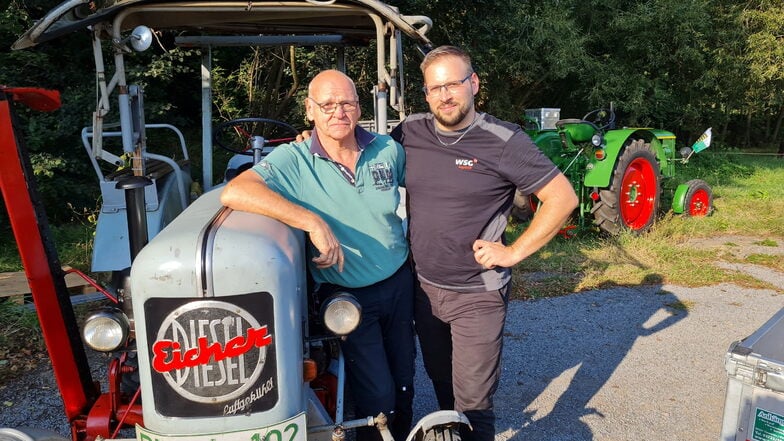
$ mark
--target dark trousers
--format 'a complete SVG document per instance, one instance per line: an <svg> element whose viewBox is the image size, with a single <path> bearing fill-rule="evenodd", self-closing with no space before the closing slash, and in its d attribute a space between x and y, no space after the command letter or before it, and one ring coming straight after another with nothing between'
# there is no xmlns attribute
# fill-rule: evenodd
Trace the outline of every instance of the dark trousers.
<svg viewBox="0 0 784 441"><path fill-rule="evenodd" d="M493 441L495 434L495 418L492 399L499 382L504 323L506 314L508 285L500 290L477 293L460 293L439 288L423 283L417 283L415 306L415 321L426 372L432 381L440 409L453 409L463 412L469 420L473 429L470 433L463 431L463 441Z"/></svg>
<svg viewBox="0 0 784 441"><path fill-rule="evenodd" d="M405 440L412 425L412 413L415 348L413 322L413 299L414 283L410 265L404 264L396 273L381 282L362 288L348 288L327 284L320 286L318 294L321 299L336 291L344 291L353 294L362 306L362 320L358 328L340 343L345 357L348 385L356 406L356 417L377 416L381 411L388 417L392 434L396 440ZM376 428L368 428L357 431L358 441L381 439Z"/></svg>

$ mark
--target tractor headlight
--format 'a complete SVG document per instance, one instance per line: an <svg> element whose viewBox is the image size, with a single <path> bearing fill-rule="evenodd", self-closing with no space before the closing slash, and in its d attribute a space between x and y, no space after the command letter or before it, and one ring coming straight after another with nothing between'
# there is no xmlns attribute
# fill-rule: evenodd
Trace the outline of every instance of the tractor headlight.
<svg viewBox="0 0 784 441"><path fill-rule="evenodd" d="M602 134L598 133L597 133L592 136L591 141L592 145L596 147L601 147L604 143L604 139Z"/></svg>
<svg viewBox="0 0 784 441"><path fill-rule="evenodd" d="M129 335L130 327L130 323L128 318L121 310L114 308L99 311L87 318L83 327L82 332L84 342L91 348L97 351L106 352L111 352L125 345Z"/></svg>
<svg viewBox="0 0 784 441"><path fill-rule="evenodd" d="M354 296L344 292L339 292L329 297L323 304L321 308L321 314L323 323L330 331L339 336L344 336L356 329L361 320L361 306Z"/></svg>

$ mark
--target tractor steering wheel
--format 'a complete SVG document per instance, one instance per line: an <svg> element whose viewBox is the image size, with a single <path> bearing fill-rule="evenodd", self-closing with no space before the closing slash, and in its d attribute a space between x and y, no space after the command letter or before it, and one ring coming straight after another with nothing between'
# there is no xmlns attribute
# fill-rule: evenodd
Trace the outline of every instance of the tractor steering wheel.
<svg viewBox="0 0 784 441"><path fill-rule="evenodd" d="M592 123L596 126L603 131L609 129L614 129L616 116L613 110L604 108L600 108L589 112L581 119Z"/></svg>
<svg viewBox="0 0 784 441"><path fill-rule="evenodd" d="M271 147L294 141L299 133L294 127L284 122L272 119L256 117L248 117L230 120L217 126L214 131L213 138L214 143L226 151L237 154L253 156L251 141L255 136L264 136L264 142L263 147Z"/></svg>

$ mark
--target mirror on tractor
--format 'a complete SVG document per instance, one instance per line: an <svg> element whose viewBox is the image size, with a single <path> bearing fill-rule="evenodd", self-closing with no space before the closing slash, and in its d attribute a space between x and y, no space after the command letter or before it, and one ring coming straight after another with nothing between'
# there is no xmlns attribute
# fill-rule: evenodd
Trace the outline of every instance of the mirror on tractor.
<svg viewBox="0 0 784 441"><path fill-rule="evenodd" d="M131 44L132 48L137 52L142 52L147 50L151 46L153 37L151 29L147 26L139 25L133 29L131 35L127 39Z"/></svg>

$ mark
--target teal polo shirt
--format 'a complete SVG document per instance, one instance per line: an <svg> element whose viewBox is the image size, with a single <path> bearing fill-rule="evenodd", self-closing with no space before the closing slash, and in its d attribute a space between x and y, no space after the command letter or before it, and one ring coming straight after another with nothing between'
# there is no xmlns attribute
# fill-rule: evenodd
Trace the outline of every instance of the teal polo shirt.
<svg viewBox="0 0 784 441"><path fill-rule="evenodd" d="M389 136L373 134L357 126L355 134L360 150L355 175L348 169L331 159L318 141L318 133L314 130L311 138L303 142L280 145L253 167L269 187L287 199L316 213L327 222L340 243L344 253L344 268L342 273L337 271L337 265L319 270L310 259L319 252L308 243L308 264L315 281L319 283L330 283L351 288L367 286L383 280L394 274L406 260L409 251L401 219L396 212L400 201L398 187L404 185L405 167L405 156L403 148Z"/></svg>

